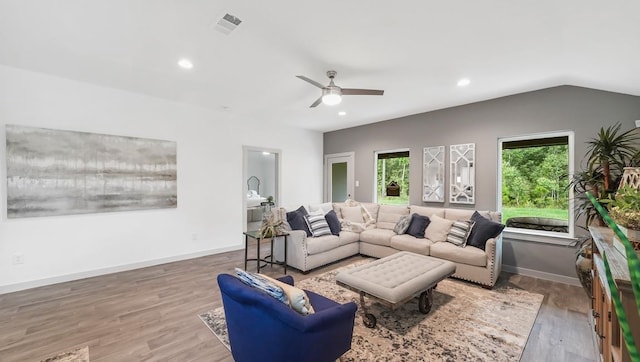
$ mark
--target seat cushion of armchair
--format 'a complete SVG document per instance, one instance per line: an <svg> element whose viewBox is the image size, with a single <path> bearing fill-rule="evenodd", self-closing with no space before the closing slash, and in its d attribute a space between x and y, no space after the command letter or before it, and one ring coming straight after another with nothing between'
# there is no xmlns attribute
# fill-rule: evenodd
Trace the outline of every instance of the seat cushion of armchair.
<svg viewBox="0 0 640 362"><path fill-rule="evenodd" d="M412 252L423 255L430 256L430 248L433 243L431 240L424 238L417 238L411 235L407 234L398 235L392 236L390 242L390 246L395 249Z"/></svg>
<svg viewBox="0 0 640 362"><path fill-rule="evenodd" d="M392 237L396 235L393 230L374 228L376 229L370 229L360 232L360 241L372 244L384 246L390 246L390 242Z"/></svg>
<svg viewBox="0 0 640 362"><path fill-rule="evenodd" d="M460 247L448 242L438 242L432 244L430 247L430 256L447 260L454 262L459 263L482 267L487 266L487 256L484 250L471 246Z"/></svg>

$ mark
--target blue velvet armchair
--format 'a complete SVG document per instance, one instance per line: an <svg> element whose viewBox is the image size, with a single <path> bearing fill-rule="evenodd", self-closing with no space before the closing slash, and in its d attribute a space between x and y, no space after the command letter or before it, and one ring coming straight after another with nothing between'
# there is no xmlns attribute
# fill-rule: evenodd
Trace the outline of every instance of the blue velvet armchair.
<svg viewBox="0 0 640 362"><path fill-rule="evenodd" d="M317 362L334 361L350 349L357 306L352 302L341 304L310 291L305 291L316 313L306 316L302 316L281 302L263 292L245 284L236 277L228 274L220 274L217 278L221 293L226 319L232 355L236 362L274 361ZM293 286L293 279L290 275L278 279Z"/></svg>

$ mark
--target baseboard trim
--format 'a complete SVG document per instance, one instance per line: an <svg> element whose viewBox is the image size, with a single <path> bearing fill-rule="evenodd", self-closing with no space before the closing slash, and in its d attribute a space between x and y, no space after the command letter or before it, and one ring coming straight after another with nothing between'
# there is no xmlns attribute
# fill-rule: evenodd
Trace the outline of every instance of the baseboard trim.
<svg viewBox="0 0 640 362"><path fill-rule="evenodd" d="M518 267L509 265L502 264L502 270L511 273L521 275L528 276L551 281L582 287L577 277L571 277L550 273L540 271L531 269Z"/></svg>
<svg viewBox="0 0 640 362"><path fill-rule="evenodd" d="M38 287L56 284L76 280L137 269L152 266L190 259L243 249L244 245L233 246L214 249L210 249L197 252L184 254L139 262L91 270L35 280L0 286L0 295Z"/></svg>

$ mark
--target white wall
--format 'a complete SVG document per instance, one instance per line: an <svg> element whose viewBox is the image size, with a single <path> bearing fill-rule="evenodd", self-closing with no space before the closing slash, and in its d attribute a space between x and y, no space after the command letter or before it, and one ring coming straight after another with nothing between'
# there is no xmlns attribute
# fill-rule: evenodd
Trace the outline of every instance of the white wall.
<svg viewBox="0 0 640 362"><path fill-rule="evenodd" d="M6 182L0 181L1 218L0 223L0 293L84 277L241 248L243 244L242 231L243 200L242 145L282 149L282 205L304 204L322 201L322 133L293 128L282 130L254 119L253 125L233 119L233 112L219 112L114 89L106 88L8 67L0 66L0 143L5 144L5 125L9 124L177 141L178 152L178 207L173 209L16 219L6 219ZM0 180L6 180L5 146L0 148ZM13 265L14 254L24 255L24 264ZM300 182L300 175L304 175L304 182ZM197 240L192 240L193 234L197 234Z"/></svg>

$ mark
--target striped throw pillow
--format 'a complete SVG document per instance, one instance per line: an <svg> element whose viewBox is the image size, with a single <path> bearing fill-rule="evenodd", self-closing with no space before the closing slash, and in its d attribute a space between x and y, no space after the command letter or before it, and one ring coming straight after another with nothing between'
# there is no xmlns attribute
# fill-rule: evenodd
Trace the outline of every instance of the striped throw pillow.
<svg viewBox="0 0 640 362"><path fill-rule="evenodd" d="M469 235L474 225L474 222L470 220L456 220L452 225L450 229L447 237L447 241L457 246L461 247L465 246Z"/></svg>
<svg viewBox="0 0 640 362"><path fill-rule="evenodd" d="M323 214L311 214L305 216L305 220L306 220L313 237L317 237L327 235L332 235L331 230Z"/></svg>

